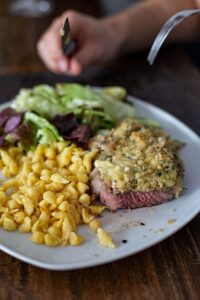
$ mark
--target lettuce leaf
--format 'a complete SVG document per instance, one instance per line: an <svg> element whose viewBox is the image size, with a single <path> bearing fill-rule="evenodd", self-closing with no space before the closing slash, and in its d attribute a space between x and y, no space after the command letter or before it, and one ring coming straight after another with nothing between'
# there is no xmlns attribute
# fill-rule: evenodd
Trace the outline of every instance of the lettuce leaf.
<svg viewBox="0 0 200 300"><path fill-rule="evenodd" d="M56 114L62 114L66 113L66 108L60 103L60 99L57 95L54 88L51 87L47 85L39 85L31 89L21 89L19 93L14 100L13 104L11 106L17 111L31 111L35 112L41 116L47 118L53 117Z"/></svg>
<svg viewBox="0 0 200 300"><path fill-rule="evenodd" d="M76 107L80 107L81 106L89 109L93 108L94 109L102 110L106 115L110 115L111 118L116 121L120 121L124 118L135 117L135 109L129 104L115 100L119 99L119 91L121 91L121 100L124 95L124 89L120 87L113 87L109 89L109 93L104 89L97 89L95 90L88 86L84 86L79 84L69 83L64 83L62 84L57 84L56 87L58 94L62 96L62 103L68 107L72 109Z"/></svg>
<svg viewBox="0 0 200 300"><path fill-rule="evenodd" d="M35 140L37 144L41 144L48 145L56 141L57 141L57 139L54 133L48 128L41 128L43 129L38 129L36 133Z"/></svg>
<svg viewBox="0 0 200 300"><path fill-rule="evenodd" d="M126 96L127 93L125 88L118 86L107 86L109 87L102 88L101 92L102 92L107 95L112 97L116 100L122 101L125 100Z"/></svg>
<svg viewBox="0 0 200 300"><path fill-rule="evenodd" d="M35 112L42 117L50 119L56 115L63 115L69 113L74 113L78 118L80 123L85 123L89 122L92 128L92 132L95 133L98 129L110 128L114 127L115 123L127 117L135 117L135 111L132 106L118 100L125 97L126 91L120 87L111 87L103 89L94 89L90 87L75 83L62 83L56 85L55 88L45 85L40 85L36 86L32 89L22 89L17 97L16 97L12 107L19 111L30 111Z"/></svg>
<svg viewBox="0 0 200 300"><path fill-rule="evenodd" d="M26 112L24 118L24 119L27 123L31 125L35 132L35 143L50 144L55 141L63 141L63 139L61 135L59 133L56 127L50 123L47 119L43 118L32 112Z"/></svg>

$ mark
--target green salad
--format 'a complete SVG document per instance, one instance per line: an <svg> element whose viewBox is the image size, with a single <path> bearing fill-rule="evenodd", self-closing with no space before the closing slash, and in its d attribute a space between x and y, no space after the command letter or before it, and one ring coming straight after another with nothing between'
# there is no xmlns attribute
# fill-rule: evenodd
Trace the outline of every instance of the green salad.
<svg viewBox="0 0 200 300"><path fill-rule="evenodd" d="M90 87L74 83L61 83L53 87L46 85L38 85L30 89L21 89L19 93L16 97L12 105L13 108L17 111L33 111L45 118L50 118L57 114L64 114L72 112L86 122L89 117L94 117L102 122L98 127L112 127L115 122L127 117L131 117L135 116L135 109L128 104L120 102L119 100L124 100L126 95L125 89L121 87L112 87L103 89L95 90Z"/></svg>
<svg viewBox="0 0 200 300"><path fill-rule="evenodd" d="M127 118L137 118L134 107L124 101L126 98L126 90L118 86L96 89L76 83L59 83L54 87L44 84L36 86L30 89L21 89L15 98L10 109L0 112L0 124L2 133L1 144L5 141L12 143L21 140L26 140L27 145L27 136L32 136L31 141L32 145L43 144L50 144L55 141L61 141L64 139L83 144L85 140L97 133L102 133L115 127L120 120ZM156 122L149 120L139 118L147 126L157 126Z"/></svg>

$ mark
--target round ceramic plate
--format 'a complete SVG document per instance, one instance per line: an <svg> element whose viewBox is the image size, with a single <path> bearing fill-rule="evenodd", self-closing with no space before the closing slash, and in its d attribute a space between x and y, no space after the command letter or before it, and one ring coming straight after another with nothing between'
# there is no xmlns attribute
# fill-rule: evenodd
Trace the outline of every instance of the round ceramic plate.
<svg viewBox="0 0 200 300"><path fill-rule="evenodd" d="M101 220L102 225L112 236L117 246L115 249L107 248L99 246L96 235L86 226L79 227L79 233L83 235L85 239L85 243L78 247L70 247L72 246L51 248L34 244L29 239L30 235L16 232L7 232L0 228L0 250L5 252L25 262L42 268L54 270L69 270L90 267L112 262L139 252L152 246L167 238L185 225L199 213L200 209L200 161L199 157L200 149L200 139L194 132L174 117L162 110L152 105L132 97L128 100L134 104L137 114L146 117L159 121L162 127L171 134L172 138L180 140L186 144L180 155L185 164L185 172L184 185L186 190L180 198L154 207L131 210L121 210L115 213L105 212ZM5 104L0 107L1 110Z"/></svg>

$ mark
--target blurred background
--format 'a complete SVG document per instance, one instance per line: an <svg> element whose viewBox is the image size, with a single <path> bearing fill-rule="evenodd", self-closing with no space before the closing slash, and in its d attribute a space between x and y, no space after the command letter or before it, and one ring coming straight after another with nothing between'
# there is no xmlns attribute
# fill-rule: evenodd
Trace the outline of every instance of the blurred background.
<svg viewBox="0 0 200 300"><path fill-rule="evenodd" d="M93 1L89 0L76 0L70 1L56 0L1 0L0 5L0 72L9 72L9 70L16 71L36 71L44 69L37 56L36 49L36 42L42 33L56 16L60 14L65 10L70 9L74 9L98 17L115 13L127 7L131 4L137 1L131 0L97 0Z"/></svg>
<svg viewBox="0 0 200 300"><path fill-rule="evenodd" d="M71 1L63 0L1 0L0 3L0 70L1 74L6 72L25 71L40 71L45 70L36 53L36 43L42 33L56 16L61 14L64 10L71 9L75 9L81 12L89 14L97 17L101 17L106 15L110 15L124 9L138 1L149 1L147 0L97 0L93 1L89 0L75 0ZM196 65L200 63L199 53L200 48L199 44L191 44L183 47L192 58Z"/></svg>

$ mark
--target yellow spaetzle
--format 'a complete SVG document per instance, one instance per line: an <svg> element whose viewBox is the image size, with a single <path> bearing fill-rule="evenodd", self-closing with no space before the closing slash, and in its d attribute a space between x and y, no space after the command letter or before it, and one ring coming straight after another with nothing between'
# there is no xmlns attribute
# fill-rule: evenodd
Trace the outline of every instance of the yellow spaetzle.
<svg viewBox="0 0 200 300"><path fill-rule="evenodd" d="M34 151L30 151L25 155L20 147L11 147L7 149L0 148L0 167L4 176L10 178L2 183L0 190L0 225L6 230L11 231L18 230L23 233L32 232L31 239L34 243L45 244L48 246L65 245L69 244L75 246L80 245L85 240L77 232L77 226L84 223L89 225L89 228L96 232L99 240L102 245L114 247L111 237L103 230L97 217L106 207L92 204L93 198L89 193L89 174L91 170L93 160L98 150L86 151L73 144L70 145L65 142L57 142L50 146L38 145Z"/></svg>

